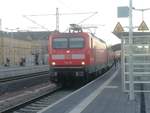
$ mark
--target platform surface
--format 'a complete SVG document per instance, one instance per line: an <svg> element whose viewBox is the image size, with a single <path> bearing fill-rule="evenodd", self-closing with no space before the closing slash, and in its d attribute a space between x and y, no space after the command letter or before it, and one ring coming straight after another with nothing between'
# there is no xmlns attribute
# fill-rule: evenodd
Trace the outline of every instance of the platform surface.
<svg viewBox="0 0 150 113"><path fill-rule="evenodd" d="M47 65L39 65L37 66L30 66L16 67L18 66L14 67L10 67L0 68L0 79L11 77L20 76L29 74L34 73L42 72L47 71L49 71L49 66Z"/></svg>
<svg viewBox="0 0 150 113"><path fill-rule="evenodd" d="M140 113L140 97L136 97L136 100L132 101L130 101L127 94L123 92L122 93L121 84L121 75L120 68L115 69L114 67L106 73L104 75L93 81L87 85L73 93L67 96L53 104L44 109L37 113Z"/></svg>

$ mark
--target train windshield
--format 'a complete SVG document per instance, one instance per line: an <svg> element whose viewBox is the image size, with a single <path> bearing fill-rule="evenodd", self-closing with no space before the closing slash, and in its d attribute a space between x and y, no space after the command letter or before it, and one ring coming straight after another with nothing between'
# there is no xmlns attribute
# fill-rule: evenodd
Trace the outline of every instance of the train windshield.
<svg viewBox="0 0 150 113"><path fill-rule="evenodd" d="M84 39L82 38L70 38L69 41L69 48L83 48L84 44Z"/></svg>
<svg viewBox="0 0 150 113"><path fill-rule="evenodd" d="M53 48L60 49L75 48L83 48L84 46L84 39L80 37L76 37L74 38L54 38L52 43L53 47Z"/></svg>
<svg viewBox="0 0 150 113"><path fill-rule="evenodd" d="M67 38L56 38L54 39L53 40L53 48L57 48L55 49L59 48L57 49L64 48L68 48L68 42Z"/></svg>

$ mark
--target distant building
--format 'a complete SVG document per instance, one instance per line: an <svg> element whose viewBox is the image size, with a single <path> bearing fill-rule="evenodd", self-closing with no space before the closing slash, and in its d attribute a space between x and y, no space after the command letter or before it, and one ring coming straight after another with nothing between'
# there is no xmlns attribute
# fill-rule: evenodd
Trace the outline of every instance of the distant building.
<svg viewBox="0 0 150 113"><path fill-rule="evenodd" d="M37 53L39 56L39 63L43 61L43 60L47 54L47 43L48 37L50 33L50 32L45 31L41 32L7 32L1 31L0 34L0 65L4 65L6 64L8 59L10 60L10 65L19 65L20 61L22 58L26 58L27 60L26 59L27 64L34 64L34 57Z"/></svg>

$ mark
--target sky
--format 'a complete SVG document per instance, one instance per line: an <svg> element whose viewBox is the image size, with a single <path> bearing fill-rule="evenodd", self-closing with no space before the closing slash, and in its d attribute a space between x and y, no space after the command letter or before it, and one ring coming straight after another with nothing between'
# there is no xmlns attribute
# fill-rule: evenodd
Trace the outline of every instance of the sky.
<svg viewBox="0 0 150 113"><path fill-rule="evenodd" d="M129 0L0 0L1 5L0 8L0 18L2 21L2 30L7 30L11 31L20 30L37 30L41 29L39 26L30 21L24 17L24 15L33 20L37 23L45 27L45 31L47 29L51 31L55 30L56 26L56 18L54 14L56 13L56 8L58 8L60 14L65 13L71 13L71 15L60 15L59 18L59 25L60 31L64 32L69 26L69 24L73 23L77 24L81 22L83 20L92 15L92 13L84 14L74 14L77 13L98 12L95 15L80 24L85 25L95 25L99 27L96 31L96 35L99 35L102 39L111 44L118 43L120 42L120 40L114 36L110 35L110 34L114 29L117 23L118 22L119 22L124 26L128 26L128 18L117 18L117 7L122 6L129 6ZM140 9L143 8L150 8L149 3L150 5L150 0L133 0L133 7ZM139 26L142 21L142 13L139 11L133 11L133 26ZM144 19L147 25L150 26L150 22L149 15L150 11L145 11L144 14ZM43 16L29 16L32 15L42 15L45 14L49 14L51 15ZM124 29L127 30L129 29Z"/></svg>

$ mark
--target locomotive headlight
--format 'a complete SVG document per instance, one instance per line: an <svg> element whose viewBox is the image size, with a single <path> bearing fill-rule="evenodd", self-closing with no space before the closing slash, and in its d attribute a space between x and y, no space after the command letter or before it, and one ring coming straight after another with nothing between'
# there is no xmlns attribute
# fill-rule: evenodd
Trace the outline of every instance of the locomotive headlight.
<svg viewBox="0 0 150 113"><path fill-rule="evenodd" d="M83 65L85 65L85 62L83 61L80 63Z"/></svg>
<svg viewBox="0 0 150 113"><path fill-rule="evenodd" d="M53 67L55 65L57 64L54 62L52 62Z"/></svg>

